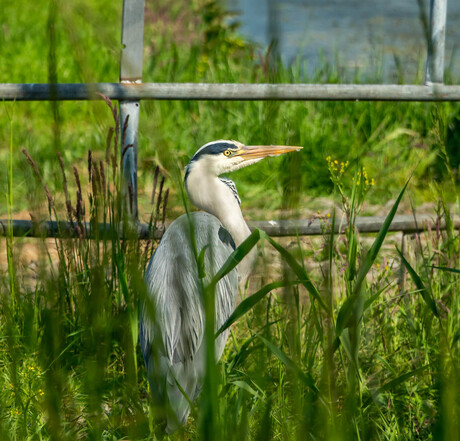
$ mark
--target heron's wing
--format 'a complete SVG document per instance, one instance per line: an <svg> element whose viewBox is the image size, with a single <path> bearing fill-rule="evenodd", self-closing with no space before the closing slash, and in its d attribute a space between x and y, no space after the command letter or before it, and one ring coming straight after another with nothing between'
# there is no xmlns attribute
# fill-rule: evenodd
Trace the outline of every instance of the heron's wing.
<svg viewBox="0 0 460 441"><path fill-rule="evenodd" d="M142 349L148 370L152 393L169 402L173 407L178 420L182 423L188 415L188 404L177 385L176 380L190 399L195 398L203 372L203 358L201 354L204 331L204 319L201 284L198 274L198 267L190 238L190 224L188 216L182 216L169 227L149 264L145 277L150 300L154 308L142 308L140 320L140 332ZM206 213L192 213L190 217L194 226L194 233L198 255L204 248L204 283L207 284L233 251L234 245L230 235L223 232L223 227L215 217ZM217 284L216 291L216 328L221 326L233 310L238 284L236 271L232 271ZM224 332L216 341L216 356L220 359L227 336ZM154 317L146 312L155 309Z"/></svg>

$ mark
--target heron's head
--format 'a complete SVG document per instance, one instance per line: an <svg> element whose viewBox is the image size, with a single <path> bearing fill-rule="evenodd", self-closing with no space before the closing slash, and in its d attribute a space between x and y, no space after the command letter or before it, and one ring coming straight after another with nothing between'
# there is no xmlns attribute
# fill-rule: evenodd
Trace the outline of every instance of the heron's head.
<svg viewBox="0 0 460 441"><path fill-rule="evenodd" d="M237 141L223 140L218 140L206 144L199 149L192 158L186 169L186 176L196 167L199 167L202 174L218 176L224 173L231 172L255 163L269 156L276 156L285 153L299 150L303 147L293 146L247 146Z"/></svg>

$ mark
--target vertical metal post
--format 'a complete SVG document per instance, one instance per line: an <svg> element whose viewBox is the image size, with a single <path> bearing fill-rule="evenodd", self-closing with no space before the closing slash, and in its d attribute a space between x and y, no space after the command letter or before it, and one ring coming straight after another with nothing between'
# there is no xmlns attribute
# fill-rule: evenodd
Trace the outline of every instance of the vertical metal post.
<svg viewBox="0 0 460 441"><path fill-rule="evenodd" d="M430 36L428 44L428 51L426 73L426 83L444 83L444 68L445 46L445 36L447 7L447 0L430 0Z"/></svg>
<svg viewBox="0 0 460 441"><path fill-rule="evenodd" d="M122 135L121 156L121 163L123 178L123 186L122 191L124 208L132 220L138 220L137 187L137 164L138 142L138 131L140 102L125 100L119 102ZM120 83L142 83L144 15L145 0L123 0L122 34L122 48L120 70Z"/></svg>

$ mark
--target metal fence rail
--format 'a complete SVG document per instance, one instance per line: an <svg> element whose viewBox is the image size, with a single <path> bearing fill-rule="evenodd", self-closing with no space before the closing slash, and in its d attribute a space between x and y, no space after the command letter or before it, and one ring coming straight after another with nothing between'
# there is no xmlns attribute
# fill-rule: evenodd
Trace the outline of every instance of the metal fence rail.
<svg viewBox="0 0 460 441"><path fill-rule="evenodd" d="M324 234L329 232L332 225L332 219L324 220L317 218L309 220L291 220L247 221L251 231L257 228L264 231L271 236L279 237L288 236L311 236ZM12 225L14 236L33 237L76 238L81 237L76 228L76 223L49 221L38 223L27 220L13 220ZM389 232L417 233L416 232L443 230L447 228L444 220L438 220L435 216L423 214L415 215L399 215L395 216L389 228ZM123 239L122 227L114 231L112 224L98 223L96 232L91 223L85 222L83 226L85 232L84 236L86 239L105 238L112 237L113 233ZM360 233L374 233L379 232L383 225L385 218L384 216L357 217L356 226ZM165 230L164 225L150 231L147 223L138 222L135 226L135 230L130 232L130 237L134 236L140 239L161 238ZM343 234L348 225L344 219L336 218L335 227L335 234ZM4 219L0 221L0 236L5 236L8 231L8 220ZM460 216L455 216L452 221L455 229L460 229Z"/></svg>
<svg viewBox="0 0 460 441"><path fill-rule="evenodd" d="M332 84L243 84L223 83L219 84L201 83L147 83L126 82L122 83L62 84L51 85L47 84L16 84L8 83L0 84L0 97L6 101L94 100L102 98L97 94L102 94L113 100L241 100L275 100L308 101L318 100L339 101L460 101L460 85L447 85L434 83L425 85Z"/></svg>

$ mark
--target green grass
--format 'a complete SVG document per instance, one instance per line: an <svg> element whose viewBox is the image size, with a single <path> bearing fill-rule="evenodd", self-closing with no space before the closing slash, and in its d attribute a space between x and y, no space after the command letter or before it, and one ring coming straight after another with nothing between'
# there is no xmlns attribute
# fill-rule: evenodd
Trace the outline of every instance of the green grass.
<svg viewBox="0 0 460 441"><path fill-rule="evenodd" d="M189 439L380 439L457 439L459 431L458 399L459 287L459 233L452 229L416 236L401 262L407 269L407 281L397 280L398 253L387 251L383 258L394 262L380 270L380 250L386 238L388 226L404 195L404 187L370 248L363 243L353 224L370 189L364 169L356 173L351 188L344 172L329 161L330 172L350 227L342 238L332 234L325 223L325 236L314 252L322 254L320 269L313 268L302 245L289 249L258 231L234 253L236 259L223 266L220 276L230 271L257 241L262 254L280 254L284 274L281 280L273 281L265 270L259 291L242 302L225 326L233 325L231 339L219 366L210 362L204 391L183 431ZM146 292L141 278L152 246L133 239L120 241L115 231L100 240L87 240L83 239L55 239L56 253L45 258L50 246L40 239L34 241L42 251L34 278L21 266L19 255L27 240L8 236L8 270L0 284L0 364L3 370L0 379L0 433L4 439L73 439L80 437L95 439L151 439L156 431L154 409L150 408L146 375L137 342L137 304ZM101 163L91 157L91 178L86 198L66 192L67 217L80 227L86 213L92 224L110 219L116 225L120 214L118 170L111 159L117 137L113 137L106 160ZM39 190L47 194L49 217L60 218L53 194L45 190L39 165L30 160ZM449 223L450 212L440 196L439 215ZM70 182L70 173L63 160L61 182ZM214 338L211 326L206 339Z"/></svg>
<svg viewBox="0 0 460 441"><path fill-rule="evenodd" d="M257 243L263 255L280 254L284 274L281 280L272 281L268 271L260 270L265 275L258 292L242 301L225 327L233 325L231 337L220 364L209 363L204 392L192 408L192 416L182 431L170 439L233 439L335 440L366 439L455 440L459 433L459 277L458 232L451 229L408 238L402 264L407 268L406 281L397 279L398 251L386 251L383 258L394 262L383 268L380 251L386 240L388 226L405 194L404 187L371 246L365 246L352 223L366 195L358 190L363 184L357 173L350 189L341 173L335 181L351 226L342 238L327 232L315 251L321 253L321 269L312 267L303 246L287 247L257 231L242 245L216 278L224 275ZM42 250L35 277L24 279L31 272L20 267L19 253L26 240L9 236L11 257L0 287L0 434L3 439L154 439L156 413L149 405L146 375L137 342L137 304L146 292L141 278L152 243L118 239L115 231L102 240L57 239L54 257L45 258L50 246L40 239L34 241ZM71 206L67 214L80 226L76 213L79 202L85 205L92 223L109 219L116 223L120 212L118 193L118 171L112 174L110 161L103 164L105 178L94 172L96 164L92 158L92 178L87 200L80 201L70 192L66 197ZM52 194L48 210L53 217L58 216ZM446 219L450 214L440 205L440 215ZM206 339L213 340L212 326Z"/></svg>
<svg viewBox="0 0 460 441"><path fill-rule="evenodd" d="M239 440L365 440L459 440L459 339L459 235L449 221L457 209L459 104L381 103L277 103L143 102L140 123L140 204L142 220L161 218L163 206L150 203L154 164L160 164L170 187L169 212L182 211L179 171L198 147L211 139L232 138L248 143L279 143L305 146L301 154L267 160L233 175L246 207L301 209L308 197L331 194L352 224L343 237L327 232L319 241L275 241L257 232L262 277L254 297L243 300L232 318L231 336L220 364L209 370L206 392L195 405L184 431L169 438ZM12 238L11 229L0 242L7 252L0 276L0 439L151 439L155 430L154 411L149 405L146 374L137 341L137 305L145 290L141 278L154 244L131 240L120 241L114 231L101 240L56 238L55 250L43 239ZM36 219L71 219L81 228L81 220L118 222L120 213L118 169L105 159L107 131L114 124L105 102L51 104L45 103L4 103L0 105L0 162L7 165L0 178L2 217L31 212ZM70 4L38 1L33 11L26 2L11 2L1 7L0 56L0 82L45 82L55 77L60 82L117 81L121 3L78 1ZM274 77L265 63L222 22L224 14L212 2L206 7L196 1L187 9L179 2L156 4L161 20L149 14L146 25L144 81L301 81L300 66L281 67ZM365 201L383 204L401 194L402 203L434 201L438 215L447 222L448 229L406 237L404 260L388 242L385 228L369 242L352 226ZM38 256L34 268L25 268L21 256L33 242ZM362 192L357 183L363 166L376 185ZM315 78L338 83L337 71L326 65ZM283 277L273 277L265 263L279 257ZM332 169L327 157L350 163L343 173ZM35 161L42 183L20 150L25 147ZM88 170L88 149L92 150L91 179ZM53 203L51 207L42 184L48 186ZM82 182L79 196L74 164ZM400 261L406 270L404 279L399 276ZM56 152L61 151L65 179ZM401 192L413 172L409 187Z"/></svg>

